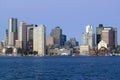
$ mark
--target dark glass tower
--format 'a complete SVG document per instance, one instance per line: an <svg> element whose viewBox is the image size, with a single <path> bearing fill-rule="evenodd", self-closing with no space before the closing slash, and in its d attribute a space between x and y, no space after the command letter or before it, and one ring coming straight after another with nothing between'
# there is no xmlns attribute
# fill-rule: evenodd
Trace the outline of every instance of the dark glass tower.
<svg viewBox="0 0 120 80"><path fill-rule="evenodd" d="M98 44L101 40L102 30L104 29L103 24L99 24L99 25L96 29L96 44Z"/></svg>

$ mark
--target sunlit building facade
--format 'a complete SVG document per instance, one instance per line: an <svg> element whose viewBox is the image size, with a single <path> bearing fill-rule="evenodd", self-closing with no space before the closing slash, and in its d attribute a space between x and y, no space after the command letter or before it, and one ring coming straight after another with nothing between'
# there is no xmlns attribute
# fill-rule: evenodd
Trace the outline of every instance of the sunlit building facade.
<svg viewBox="0 0 120 80"><path fill-rule="evenodd" d="M8 24L8 46L10 47L14 47L15 45L15 40L17 40L17 18L10 18Z"/></svg>
<svg viewBox="0 0 120 80"><path fill-rule="evenodd" d="M46 53L46 27L44 25L40 25L40 26L34 28L33 31L33 45L34 43L33 47L33 51L37 51L39 56L44 56Z"/></svg>

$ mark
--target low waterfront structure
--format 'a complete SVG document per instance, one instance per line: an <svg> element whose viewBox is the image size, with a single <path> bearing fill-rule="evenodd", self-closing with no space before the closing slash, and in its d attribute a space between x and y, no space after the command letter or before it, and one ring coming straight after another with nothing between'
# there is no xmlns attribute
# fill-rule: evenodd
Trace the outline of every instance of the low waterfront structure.
<svg viewBox="0 0 120 80"><path fill-rule="evenodd" d="M108 46L106 45L108 45L105 41L101 40L98 44L98 50L100 50L100 48L105 47L103 48L108 48Z"/></svg>
<svg viewBox="0 0 120 80"><path fill-rule="evenodd" d="M47 54L52 56L57 55L71 55L73 51L73 49L69 49L61 48L63 49L55 48L51 48L53 49L48 49L47 52Z"/></svg>
<svg viewBox="0 0 120 80"><path fill-rule="evenodd" d="M84 55L85 56L89 55L89 51L90 49L89 45L81 45L80 48L80 55Z"/></svg>

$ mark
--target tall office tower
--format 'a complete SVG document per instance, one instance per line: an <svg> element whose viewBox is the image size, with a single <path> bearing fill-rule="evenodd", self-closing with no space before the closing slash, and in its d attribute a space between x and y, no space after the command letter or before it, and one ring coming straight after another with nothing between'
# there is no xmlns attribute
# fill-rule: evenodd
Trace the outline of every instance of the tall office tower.
<svg viewBox="0 0 120 80"><path fill-rule="evenodd" d="M31 51L33 51L33 30L36 26L37 28L37 25L32 24L30 25L26 25L27 29L27 49Z"/></svg>
<svg viewBox="0 0 120 80"><path fill-rule="evenodd" d="M62 34L61 41L61 45L63 48L67 39L66 35Z"/></svg>
<svg viewBox="0 0 120 80"><path fill-rule="evenodd" d="M109 44L111 43L111 40L114 40L112 39L110 40L110 35L112 38L113 33L111 32L111 28L104 28L102 31L101 40L105 41L108 45Z"/></svg>
<svg viewBox="0 0 120 80"><path fill-rule="evenodd" d="M85 31L82 35L82 45L90 45L88 46L92 49L94 47L95 43L95 34L93 33L93 29L91 25L87 25L86 28L86 33Z"/></svg>
<svg viewBox="0 0 120 80"><path fill-rule="evenodd" d="M95 44L95 34L93 33L93 29L91 25L87 25L86 27L86 31L88 35L88 43L91 49L93 49L93 48Z"/></svg>
<svg viewBox="0 0 120 80"><path fill-rule="evenodd" d="M9 20L8 33L8 46L10 47L14 47L15 45L15 40L17 40L17 18L10 18Z"/></svg>
<svg viewBox="0 0 120 80"><path fill-rule="evenodd" d="M27 38L27 27L25 22L21 22L19 23L18 32L18 39L21 43L21 45L20 43L21 47L19 47L23 49L26 50L26 46ZM18 42L18 41L17 40L17 42Z"/></svg>
<svg viewBox="0 0 120 80"><path fill-rule="evenodd" d="M99 25L96 29L96 44L98 44L101 40L102 30L104 29L103 24L99 24Z"/></svg>
<svg viewBox="0 0 120 80"><path fill-rule="evenodd" d="M116 48L118 44L117 43L117 29L112 27L103 27L102 23L101 25L100 23L98 28L97 26L96 33L96 38L97 44L102 40L108 44L108 46L110 49L111 50Z"/></svg>
<svg viewBox="0 0 120 80"><path fill-rule="evenodd" d="M110 27L105 27L103 31L102 29L102 34L101 39L107 43L110 50L115 49L117 44L117 39L116 41L117 36L116 38L117 33L116 35L116 30L114 28Z"/></svg>
<svg viewBox="0 0 120 80"><path fill-rule="evenodd" d="M57 28L53 29L50 35L53 37L54 37L54 41L55 47L60 47L61 46L61 42L62 30L60 27L55 27Z"/></svg>
<svg viewBox="0 0 120 80"><path fill-rule="evenodd" d="M9 46L8 45L8 29L6 29L5 36L5 47Z"/></svg>
<svg viewBox="0 0 120 80"><path fill-rule="evenodd" d="M38 55L43 56L46 54L46 27L44 25L40 25L40 26L34 28L33 31L33 43L34 45L33 50L38 52Z"/></svg>

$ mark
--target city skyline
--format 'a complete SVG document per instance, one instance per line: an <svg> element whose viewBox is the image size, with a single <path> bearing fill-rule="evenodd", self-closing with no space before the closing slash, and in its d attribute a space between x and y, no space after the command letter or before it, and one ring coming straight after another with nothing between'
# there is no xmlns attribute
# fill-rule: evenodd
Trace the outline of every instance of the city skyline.
<svg viewBox="0 0 120 80"><path fill-rule="evenodd" d="M119 15L120 14L119 7L119 0L110 0L112 1L104 0L99 1L93 0L88 1L86 0L70 0L72 1L64 0L50 0L52 1L44 0L45 1L39 0L34 1L36 0L27 1L29 0L24 1L20 0L22 1L11 0L13 1L7 0L1 0L0 3L1 14L0 17L1 17L0 22L0 29L1 35L0 40L3 40L4 38L5 29L9 28L8 27L8 18L12 17L16 17L17 18L21 21L25 21L28 24L45 24L47 28L47 34L49 34L54 27L59 26L63 29L63 33L67 35L69 40L70 37L74 37L78 40L77 41L81 42L81 36L83 31L85 31L85 26L90 24L91 25L93 26L95 33L96 27L100 24L104 24L104 26L108 26L117 27L118 31L118 34L120 33L119 30L120 32L119 24L120 26L119 20L120 22ZM118 41L120 38L119 35L118 37ZM119 41L117 42L120 43ZM68 29L69 27L69 31ZM31 6L32 5L34 6Z"/></svg>
<svg viewBox="0 0 120 80"><path fill-rule="evenodd" d="M3 41L5 41L5 45L7 42L5 40L6 40L7 36L6 35L8 34L8 38L9 38L9 36L12 36L10 34L8 34L10 32L10 30L12 31L13 30L14 31L14 28L12 28L12 25L13 25L13 27L15 26L15 27L17 27L17 30L16 31L19 31L20 28L19 27L21 25L22 28L24 26L26 25L27 27L30 27L27 29L27 32L30 29L34 27L37 27L38 25L45 25L45 24L34 24L33 22L32 24L29 24L24 21L19 21L19 19L18 18L14 18L13 17L8 19L8 29L7 29L4 31L4 38ZM47 27L46 27L46 33L47 35L46 35L46 38L47 36L51 36L51 34L53 32L53 30L59 28L61 29L61 32L64 32L64 30L61 27L61 26L56 26L52 29L51 30L50 33L47 33ZM104 24L98 24L97 28L96 26L94 31L94 27L92 25L86 25L85 27L90 27L91 26L92 27L92 32L93 34L98 34L96 33L98 26L102 26L103 27ZM84 31L82 31L79 38L80 38L80 40L77 40L80 44L79 45L82 45L82 42L83 40L82 40L82 36L83 36ZM96 46L98 44L96 39L97 39L97 36L94 35L94 43ZM68 35L65 34L66 35L66 40L72 39L71 38L76 38L77 39L76 37L73 36L71 36L68 38ZM117 30L116 34L118 34L118 29L115 27L114 26L104 26L104 27L109 28L109 27L112 27L115 28ZM29 38L32 38L32 36L30 37L30 35L28 35L29 33L27 33L27 36L29 36L29 37L27 37L27 42ZM14 37L18 37L18 40L20 39L19 35L21 34L17 33L17 36ZM86 32L88 32L89 28L88 29L87 28L85 28ZM117 37L118 45L119 45L119 41L118 41L118 38L119 36L116 36ZM20 31L20 33L24 35L24 33ZM8 39L8 45L11 46L9 45L9 39ZM15 23L16 25L13 25ZM11 27L11 29L9 27ZM24 28L23 30L25 30ZM1 39L0 41L2 41ZM61 36L62 36L62 33ZM12 20L14 20L12 21ZM63 34L63 35L65 35ZM11 22L11 23L10 23ZM9 30L10 29L10 30ZM24 31L25 32L25 31ZM15 41L15 40L14 41ZM11 42L10 42L11 43Z"/></svg>

